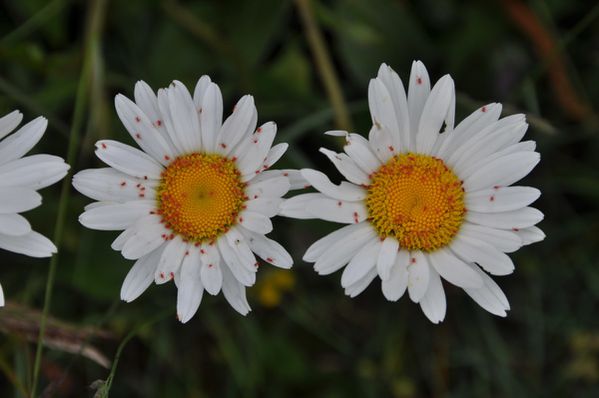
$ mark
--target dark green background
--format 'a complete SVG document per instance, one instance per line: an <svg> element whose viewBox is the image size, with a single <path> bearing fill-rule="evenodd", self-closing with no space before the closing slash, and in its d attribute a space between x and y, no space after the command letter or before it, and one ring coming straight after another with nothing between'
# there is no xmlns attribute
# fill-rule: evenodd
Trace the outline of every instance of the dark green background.
<svg viewBox="0 0 599 398"><path fill-rule="evenodd" d="M100 327L110 335L90 342L111 360L120 341L133 329L166 311L169 315L138 333L124 349L111 390L112 397L498 397L599 396L599 274L597 249L599 242L599 135L596 109L599 101L599 8L591 2L562 0L500 1L448 1L336 0L313 2L316 20L323 32L357 132L368 132L367 84L382 61L390 64L406 81L413 58L423 60L434 80L450 72L458 88L457 121L485 102L504 102L504 114L523 112L532 117L527 138L536 140L543 160L523 183L541 188L543 195L536 205L547 217L540 225L548 239L514 253L515 274L497 279L513 306L505 320L485 312L458 289L445 284L449 307L444 323L435 327L406 296L397 303L386 302L376 281L358 299L345 298L337 274L321 278L300 258L308 244L336 227L330 223L276 219L272 236L287 246L297 262L291 272L296 283L275 308L261 305L258 286L247 290L253 312L245 318L235 313L221 296L205 296L197 315L183 326L174 317L176 291L173 285L153 286L133 304L118 303L120 285L131 264L108 246L117 233L89 231L76 221L87 200L72 189L51 312L60 321L56 338L68 340L86 327ZM290 150L277 167L319 167L338 180L339 176L317 151L320 146L334 147L339 142L321 134L336 124L294 1L108 1L104 8L99 0L4 0L0 2L0 115L18 107L28 121L40 114L50 118L50 125L37 151L65 156L80 75L86 56L93 63L89 94L84 96L84 122L73 170L101 166L93 154L93 142L104 137L133 144L112 107L116 92L132 97L135 81L144 80L157 89L178 78L191 88L202 74L208 74L222 87L226 111L246 92L255 95L260 123L275 119L279 127L278 141L290 142ZM29 388L35 345L11 321L23 317L35 340L36 313L42 306L49 260L36 260L2 251L0 255L0 280L11 305L0 311L0 397L18 397ZM106 377L110 371L83 357L52 348L43 354L41 389L49 396L83 397L95 395L89 384ZM61 189L58 184L43 191L44 206L26 214L34 227L51 238ZM542 28L540 37L529 17L519 24L508 10L516 4L525 5ZM565 67L558 71L541 46L548 37L551 57ZM264 265L257 278L263 286L272 268ZM565 80L571 92L558 84Z"/></svg>

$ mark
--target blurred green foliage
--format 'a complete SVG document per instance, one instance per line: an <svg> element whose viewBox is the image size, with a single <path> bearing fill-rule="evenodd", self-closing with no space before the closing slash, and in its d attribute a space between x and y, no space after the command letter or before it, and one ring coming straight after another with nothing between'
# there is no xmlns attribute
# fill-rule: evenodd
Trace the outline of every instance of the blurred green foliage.
<svg viewBox="0 0 599 398"><path fill-rule="evenodd" d="M109 248L116 234L85 230L76 220L88 200L72 190L51 315L79 328L98 327L109 333L90 342L111 359L122 337L158 314L170 311L168 317L141 330L123 350L111 390L111 397L468 397L599 396L599 316L599 253L599 135L596 109L599 101L599 10L596 4L563 0L446 1L334 0L313 2L316 20L322 29L357 132L366 133L370 125L365 89L382 61L388 63L406 80L412 59L423 59L433 79L450 72L459 91L457 121L483 102L502 101L507 113L525 112L532 122L527 138L536 140L543 161L525 181L544 192L537 205L547 216L541 226L548 238L513 255L517 272L499 280L513 307L505 320L486 313L459 290L445 284L448 300L446 321L434 327L406 296L398 304L385 301L376 283L355 300L344 297L337 275L320 278L300 259L307 245L335 227L327 223L275 219L274 237L288 247L297 262L283 288L268 286L268 280L279 280L267 266L260 272L258 285L248 290L253 311L246 319L233 311L221 296L206 296L195 318L183 326L174 317L176 291L172 285L153 287L132 304L118 303L120 285L131 264ZM51 121L45 138L35 150L64 156L84 56L93 57L89 103L74 170L100 166L92 151L95 140L108 137L132 143L113 110L112 99L117 92L132 97L134 82L144 80L157 89L177 78L191 88L202 74L209 74L222 88L227 110L246 92L255 95L260 121L276 120L280 130L277 140L292 144L279 167L318 167L338 175L316 150L321 146L339 145L321 132L334 128L332 111L294 2L281 0L180 2L131 0L106 2L100 30L88 33L91 9L97 9L99 0L1 0L0 5L0 115L18 107L29 120L41 113ZM46 350L42 367L42 390L47 396L72 397L93 396L92 382L107 378L108 370L83 357L56 350ZM40 310L49 262L1 252L0 278L8 300ZM29 388L34 346L22 333L7 331L0 341L0 397L18 397ZM515 3L525 4L554 42L551 59L559 58L565 67L562 75L576 96L557 90L552 68L535 39L507 10ZM26 215L37 230L51 237L58 205L59 186L44 189L44 205ZM584 104L586 112L577 116L567 109L573 100ZM99 40L98 51L88 51L90 34Z"/></svg>

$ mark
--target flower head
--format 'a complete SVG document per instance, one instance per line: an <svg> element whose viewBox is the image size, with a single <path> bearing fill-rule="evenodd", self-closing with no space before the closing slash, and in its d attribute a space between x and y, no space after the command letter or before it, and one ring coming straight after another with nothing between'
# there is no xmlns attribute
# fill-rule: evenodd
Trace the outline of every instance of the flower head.
<svg viewBox="0 0 599 398"><path fill-rule="evenodd" d="M42 199L37 190L44 188L62 179L68 171L69 167L60 157L44 154L38 154L24 157L41 139L47 127L47 119L39 117L26 124L12 134L10 134L22 121L23 115L18 111L14 111L0 119L0 248L33 257L49 257L58 250L51 241L42 235L32 230L31 225L20 213L28 211L41 205ZM4 296L0 286L0 306L4 306Z"/></svg>
<svg viewBox="0 0 599 398"><path fill-rule="evenodd" d="M507 254L545 237L535 225L544 218L541 212L528 206L540 196L538 189L512 185L528 174L540 160L533 141L520 142L526 132L527 124L523 115L513 115L500 119L501 105L495 103L483 106L454 127L455 94L453 81L449 75L443 76L431 89L428 73L420 61L413 63L407 94L398 75L386 64L381 65L377 77L369 83L368 98L373 124L368 138L342 131L329 131L329 135L345 137L344 154L321 149L347 180L336 186L321 172L304 168L302 175L319 193L302 194L287 200L282 206L282 215L298 218L318 218L348 225L315 242L306 252L304 260L313 263L318 274L328 274L344 268L341 283L350 297L358 295L378 276L382 282L382 292L389 301L397 301L407 290L411 300L419 304L427 317L436 324L444 319L447 306L441 278L462 288L483 308L496 315L505 316L509 306L505 295L489 275L505 275L513 272L514 266Z"/></svg>
<svg viewBox="0 0 599 398"><path fill-rule="evenodd" d="M285 152L287 144L272 145L276 134L276 124L269 121L256 129L257 113L252 96L246 95L236 104L232 114L223 122L223 106L220 88L205 75L197 83L193 97L182 83L176 81L156 94L145 82L137 82L135 89L135 103L122 95L115 97L116 110L122 122L141 150L115 141L103 140L96 144L96 155L110 167L82 171L74 177L73 184L80 192L98 201L88 206L79 221L89 228L101 230L124 230L111 245L127 259L137 260L122 285L121 298L128 302L135 300L154 280L158 285L173 280L178 287L177 312L180 320L185 323L195 314L205 291L215 296L221 291L232 306L244 316L250 311L244 287L254 285L258 266L254 253L270 264L284 268L292 267L292 259L282 246L264 236L272 230L270 218L278 214L281 198L301 178L296 170L268 170Z"/></svg>

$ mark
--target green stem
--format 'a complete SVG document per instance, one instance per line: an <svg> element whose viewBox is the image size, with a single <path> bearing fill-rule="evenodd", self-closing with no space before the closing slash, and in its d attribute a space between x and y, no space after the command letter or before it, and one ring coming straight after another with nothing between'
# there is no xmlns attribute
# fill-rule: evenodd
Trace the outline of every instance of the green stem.
<svg viewBox="0 0 599 398"><path fill-rule="evenodd" d="M85 43L85 53L75 101L75 105L69 138L66 162L72 166L76 156L79 138L79 132L83 124L85 110L87 105L91 71L93 66L93 54L100 41L100 33L107 0L96 0L91 3L88 16L90 21ZM50 260L49 269L47 277L43 311L41 316L39 333L34 364L31 397L35 398L39 377L47 318L49 313L58 261L58 255L54 255ZM68 204L73 166L62 182L61 192L54 233L54 243L59 248L62 241Z"/></svg>
<svg viewBox="0 0 599 398"><path fill-rule="evenodd" d="M149 321L142 324L127 334L125 338L121 342L118 347L111 367L111 370L104 384L100 388L97 394L99 398L108 398L109 394L120 358L125 347L129 341L144 329L164 319L168 316L172 314L172 310L168 310L163 312Z"/></svg>
<svg viewBox="0 0 599 398"><path fill-rule="evenodd" d="M338 77L335 72L326 44L314 15L311 5L310 0L296 0L295 3L301 17L304 27L307 40L314 57L321 78L335 114L335 121L338 128L344 130L348 131L352 130L352 125L349 111L348 111Z"/></svg>

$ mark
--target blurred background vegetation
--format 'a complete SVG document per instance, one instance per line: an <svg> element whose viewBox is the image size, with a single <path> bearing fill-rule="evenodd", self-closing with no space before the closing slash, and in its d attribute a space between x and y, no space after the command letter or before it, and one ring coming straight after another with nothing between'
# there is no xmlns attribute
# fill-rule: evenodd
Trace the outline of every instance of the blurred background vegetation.
<svg viewBox="0 0 599 398"><path fill-rule="evenodd" d="M178 78L191 88L202 74L209 74L222 88L227 110L246 92L255 95L260 122L275 120L280 128L278 139L292 145L278 167L318 167L339 176L317 151L318 147L339 145L334 138L321 136L323 131L340 126L366 134L370 123L366 99L367 86L382 61L390 64L406 81L413 58L423 60L434 80L450 72L458 88L457 121L485 102L504 102L504 114L523 112L530 117L529 139L537 140L543 161L524 183L542 188L543 195L536 205L547 215L540 225L548 239L515 253L516 273L498 280L513 305L506 320L487 314L458 289L445 285L449 307L444 323L434 327L406 296L398 304L385 301L376 282L355 300L344 297L338 275L321 278L300 258L308 244L336 227L328 223L276 219L273 237L287 245L297 262L291 272L264 266L248 296L254 311L245 318L232 311L222 296L205 296L197 315L185 326L174 318L176 291L172 284L152 288L128 306L118 301L120 285L131 264L109 247L116 234L85 230L76 220L88 200L70 189L66 214L59 212L60 184L44 190L44 206L26 214L36 229L52 238L58 216L65 219L38 391L42 396L71 397L102 396L118 345L122 348L110 391L111 397L500 397L599 396L599 267L597 249L599 242L599 130L596 110L599 104L599 5L595 2L556 0L435 1L431 0L229 1L0 0L0 115L18 107L29 121L40 113L51 121L45 138L35 150L66 157L70 130L76 134L72 166L74 170L100 166L91 149L100 137L132 142L113 110L113 96L120 92L132 98L134 82L144 80L157 89ZM1 252L0 279L9 303L0 312L0 397L19 397L31 395L34 358L49 262Z"/></svg>

